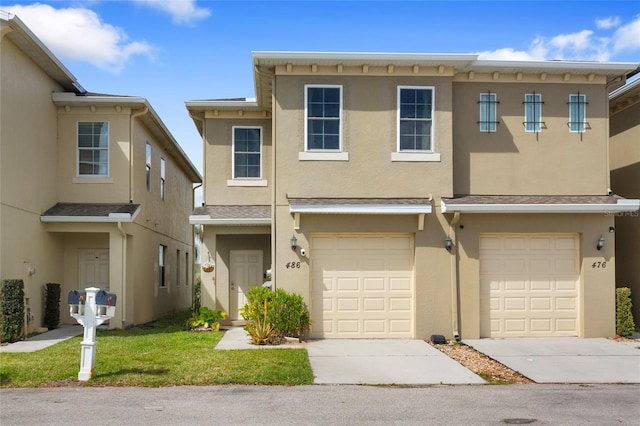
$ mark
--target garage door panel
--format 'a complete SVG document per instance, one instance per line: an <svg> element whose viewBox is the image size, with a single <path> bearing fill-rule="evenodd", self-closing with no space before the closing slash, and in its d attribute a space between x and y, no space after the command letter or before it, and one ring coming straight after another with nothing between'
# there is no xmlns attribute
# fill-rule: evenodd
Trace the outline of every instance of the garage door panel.
<svg viewBox="0 0 640 426"><path fill-rule="evenodd" d="M321 304L312 302L312 338L348 338L413 337L413 253L411 236L388 236L355 235L347 236L335 234L331 236L311 236L311 275L315 281L321 280L324 284L320 289L313 288L311 296L313 300L324 300Z"/></svg>
<svg viewBox="0 0 640 426"><path fill-rule="evenodd" d="M480 249L480 325L481 337L565 336L578 336L579 284L579 266L578 239L576 235L551 235L526 235L515 237L504 235L481 236Z"/></svg>

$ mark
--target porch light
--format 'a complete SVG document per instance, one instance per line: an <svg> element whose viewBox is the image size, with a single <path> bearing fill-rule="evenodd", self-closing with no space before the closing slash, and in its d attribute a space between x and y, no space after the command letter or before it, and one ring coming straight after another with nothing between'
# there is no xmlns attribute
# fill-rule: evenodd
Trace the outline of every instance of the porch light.
<svg viewBox="0 0 640 426"><path fill-rule="evenodd" d="M599 252L604 246L605 240L603 236L601 235L598 240L597 245L596 247Z"/></svg>
<svg viewBox="0 0 640 426"><path fill-rule="evenodd" d="M445 239L445 249L450 252L452 248L452 240L450 236L448 234Z"/></svg>
<svg viewBox="0 0 640 426"><path fill-rule="evenodd" d="M292 235L291 239L290 237L291 247L294 252L295 251L297 247L297 239L295 235Z"/></svg>

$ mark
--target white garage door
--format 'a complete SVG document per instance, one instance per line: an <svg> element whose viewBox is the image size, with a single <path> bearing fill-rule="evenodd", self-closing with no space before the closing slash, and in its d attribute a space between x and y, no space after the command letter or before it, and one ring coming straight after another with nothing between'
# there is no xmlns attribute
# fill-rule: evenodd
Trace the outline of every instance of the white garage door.
<svg viewBox="0 0 640 426"><path fill-rule="evenodd" d="M513 337L578 336L579 286L580 266L578 252L578 236L571 234L536 235L504 234L500 235L482 235L480 239L480 337Z"/></svg>
<svg viewBox="0 0 640 426"><path fill-rule="evenodd" d="M339 234L323 235L312 235L310 251L311 275L311 304L312 327L311 334L313 338L413 338L413 296L414 292L413 277L413 240L411 235Z"/></svg>

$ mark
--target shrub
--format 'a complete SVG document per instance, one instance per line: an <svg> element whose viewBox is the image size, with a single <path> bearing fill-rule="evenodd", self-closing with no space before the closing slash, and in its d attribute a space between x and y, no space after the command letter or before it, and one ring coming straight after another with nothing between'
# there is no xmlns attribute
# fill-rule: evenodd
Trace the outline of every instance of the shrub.
<svg viewBox="0 0 640 426"><path fill-rule="evenodd" d="M60 304L61 288L60 284L54 283L47 283L46 285L44 321L44 326L51 330L58 328L60 321Z"/></svg>
<svg viewBox="0 0 640 426"><path fill-rule="evenodd" d="M631 289L627 287L623 287L619 288L616 288L616 333L621 336L630 336L633 334L635 327L632 311Z"/></svg>
<svg viewBox="0 0 640 426"><path fill-rule="evenodd" d="M201 290L202 286L201 277L199 276L195 279L193 287L193 296L192 311L195 313L199 313L201 305Z"/></svg>
<svg viewBox="0 0 640 426"><path fill-rule="evenodd" d="M185 325L187 329L210 329L218 332L220 326L219 321L226 318L226 313L219 309L213 310L205 306L201 307L199 312L194 312L190 318L186 320Z"/></svg>
<svg viewBox="0 0 640 426"><path fill-rule="evenodd" d="M252 339L270 344L280 344L285 337L296 337L302 340L311 323L309 312L300 295L288 293L281 289L272 290L268 288L254 287L247 294L248 303L241 310L241 314L248 323L246 328Z"/></svg>
<svg viewBox="0 0 640 426"><path fill-rule="evenodd" d="M0 316L1 318L0 341L13 342L19 340L22 336L24 325L24 284L22 279L7 279L2 281L0 288Z"/></svg>

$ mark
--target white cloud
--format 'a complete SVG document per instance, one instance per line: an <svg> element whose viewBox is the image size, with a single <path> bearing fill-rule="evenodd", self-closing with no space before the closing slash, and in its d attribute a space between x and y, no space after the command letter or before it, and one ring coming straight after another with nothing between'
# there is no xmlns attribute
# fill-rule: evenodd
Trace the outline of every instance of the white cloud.
<svg viewBox="0 0 640 426"><path fill-rule="evenodd" d="M172 21L176 24L191 24L199 20L205 19L210 16L210 10L205 8L200 8L196 6L196 0L134 0L140 4L159 10L168 14L172 17Z"/></svg>
<svg viewBox="0 0 640 426"><path fill-rule="evenodd" d="M125 68L127 62L135 55L153 56L155 48L144 41L128 41L128 37L122 29L102 22L97 14L89 9L81 8L74 8L56 9L48 5L40 4L34 4L27 6L8 6L3 9L18 16L54 54L62 59L67 59L86 62L106 71L117 74Z"/></svg>
<svg viewBox="0 0 640 426"><path fill-rule="evenodd" d="M529 52L517 51L511 48L503 48L498 50L479 52L479 59L484 60L513 60L524 61L537 60L544 59L541 57L537 57L533 54Z"/></svg>
<svg viewBox="0 0 640 426"><path fill-rule="evenodd" d="M600 19L596 19L596 25L598 29L609 29L614 28L620 25L621 21L618 17L607 17L609 18Z"/></svg>
<svg viewBox="0 0 640 426"><path fill-rule="evenodd" d="M617 29L613 37L613 47L616 52L626 50L640 50L640 15L634 21Z"/></svg>

